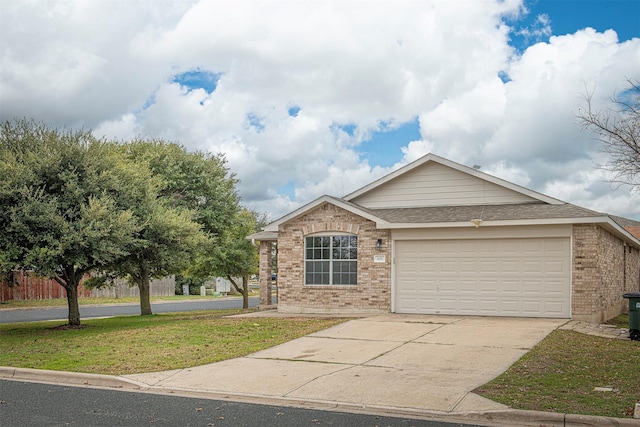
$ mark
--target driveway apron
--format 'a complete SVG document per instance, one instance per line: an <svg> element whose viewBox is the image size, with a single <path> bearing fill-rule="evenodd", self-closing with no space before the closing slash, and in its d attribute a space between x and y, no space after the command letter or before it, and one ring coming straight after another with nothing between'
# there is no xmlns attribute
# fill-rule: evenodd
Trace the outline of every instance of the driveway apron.
<svg viewBox="0 0 640 427"><path fill-rule="evenodd" d="M187 369L124 376L129 379L151 387L337 403L342 403L376 407L388 407L447 412L468 412L507 409L506 407L476 395L472 391L499 375L552 331L567 322L561 319L504 318L386 314L353 320L248 356Z"/></svg>

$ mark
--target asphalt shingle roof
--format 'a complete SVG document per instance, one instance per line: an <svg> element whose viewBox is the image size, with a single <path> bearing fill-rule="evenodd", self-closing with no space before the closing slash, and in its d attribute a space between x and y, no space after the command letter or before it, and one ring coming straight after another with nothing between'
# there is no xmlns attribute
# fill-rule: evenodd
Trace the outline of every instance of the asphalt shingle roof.
<svg viewBox="0 0 640 427"><path fill-rule="evenodd" d="M544 203L529 203L526 204L484 205L462 206L448 206L378 209L367 209L367 211L378 217L391 223L429 223L469 221L473 219L480 219L487 221L537 219L578 218L607 216L601 213L570 204L553 205Z"/></svg>

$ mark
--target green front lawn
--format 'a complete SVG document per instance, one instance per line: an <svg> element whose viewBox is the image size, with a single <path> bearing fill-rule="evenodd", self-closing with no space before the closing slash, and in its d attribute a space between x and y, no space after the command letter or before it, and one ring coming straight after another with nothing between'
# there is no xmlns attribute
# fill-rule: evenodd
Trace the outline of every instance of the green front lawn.
<svg viewBox="0 0 640 427"><path fill-rule="evenodd" d="M340 323L346 319L296 318L235 318L223 317L243 310L225 310L162 314L150 316L132 316L87 320L83 321L84 328L67 330L54 327L51 322L40 322L0 325L0 366L6 366L118 375L186 368L247 355Z"/></svg>
<svg viewBox="0 0 640 427"><path fill-rule="evenodd" d="M67 306L67 298L59 298L57 299L29 300L16 300L0 301L0 310L15 308L17 309L28 308ZM79 305L117 304L122 304L131 303L139 304L141 298L137 297L121 297L117 298L95 297L89 298L78 298ZM210 296L188 295L173 295L171 296L158 296L150 298L151 302L176 301L184 301L204 299L217 299L221 297Z"/></svg>
<svg viewBox="0 0 640 427"><path fill-rule="evenodd" d="M636 341L604 338L582 334L574 331L556 330L503 374L491 382L477 389L476 393L495 401L519 409L616 417L632 417L636 401L640 403L640 342ZM597 387L613 387L613 391L593 391Z"/></svg>

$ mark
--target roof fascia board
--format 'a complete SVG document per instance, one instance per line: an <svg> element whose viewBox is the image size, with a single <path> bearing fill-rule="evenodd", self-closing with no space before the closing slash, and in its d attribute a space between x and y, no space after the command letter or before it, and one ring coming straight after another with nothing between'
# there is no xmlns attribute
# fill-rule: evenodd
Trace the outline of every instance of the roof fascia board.
<svg viewBox="0 0 640 427"><path fill-rule="evenodd" d="M620 237L635 247L640 249L640 240L632 235L626 230L608 217L600 216L596 217L572 218L537 219L521 220L482 221L478 227L507 226L547 225L580 224L598 224L602 226ZM470 221L461 221L457 222L410 223L377 223L377 227L381 229L431 228L452 228L475 227L475 224Z"/></svg>
<svg viewBox="0 0 640 427"><path fill-rule="evenodd" d="M553 220L540 219L524 220L508 220L486 221L480 222L479 227L498 226L510 226L533 225L550 225L573 224L577 222L574 219L568 218L567 219ZM391 223L386 226L380 224L379 228L393 229L412 228L441 228L472 227L476 227L474 223L470 221L446 222L418 223Z"/></svg>
<svg viewBox="0 0 640 427"><path fill-rule="evenodd" d="M319 198L299 208L292 212L269 224L264 229L264 231L277 232L279 226L325 203L330 203L354 214L380 224L387 224L387 222L376 216L357 208L351 204L347 203L340 199L326 195L324 195Z"/></svg>
<svg viewBox="0 0 640 427"><path fill-rule="evenodd" d="M260 232L254 233L246 237L246 239L253 241L276 241L278 238L278 233L276 232L262 231Z"/></svg>
<svg viewBox="0 0 640 427"><path fill-rule="evenodd" d="M431 152L417 160L404 166L361 188L343 197L344 199L349 201L378 187L392 180L397 177L414 169L430 161L435 162L500 186L549 204L565 204L566 202L545 195L491 175L481 171L452 161L436 155Z"/></svg>

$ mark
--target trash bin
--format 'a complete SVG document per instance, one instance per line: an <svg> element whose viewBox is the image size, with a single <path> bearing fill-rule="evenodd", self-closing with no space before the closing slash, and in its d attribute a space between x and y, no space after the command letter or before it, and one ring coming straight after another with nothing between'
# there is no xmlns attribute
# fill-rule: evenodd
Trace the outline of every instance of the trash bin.
<svg viewBox="0 0 640 427"><path fill-rule="evenodd" d="M628 293L623 295L623 299L624 298L629 300L629 324L630 340L640 340L640 292L636 292L634 293Z"/></svg>

